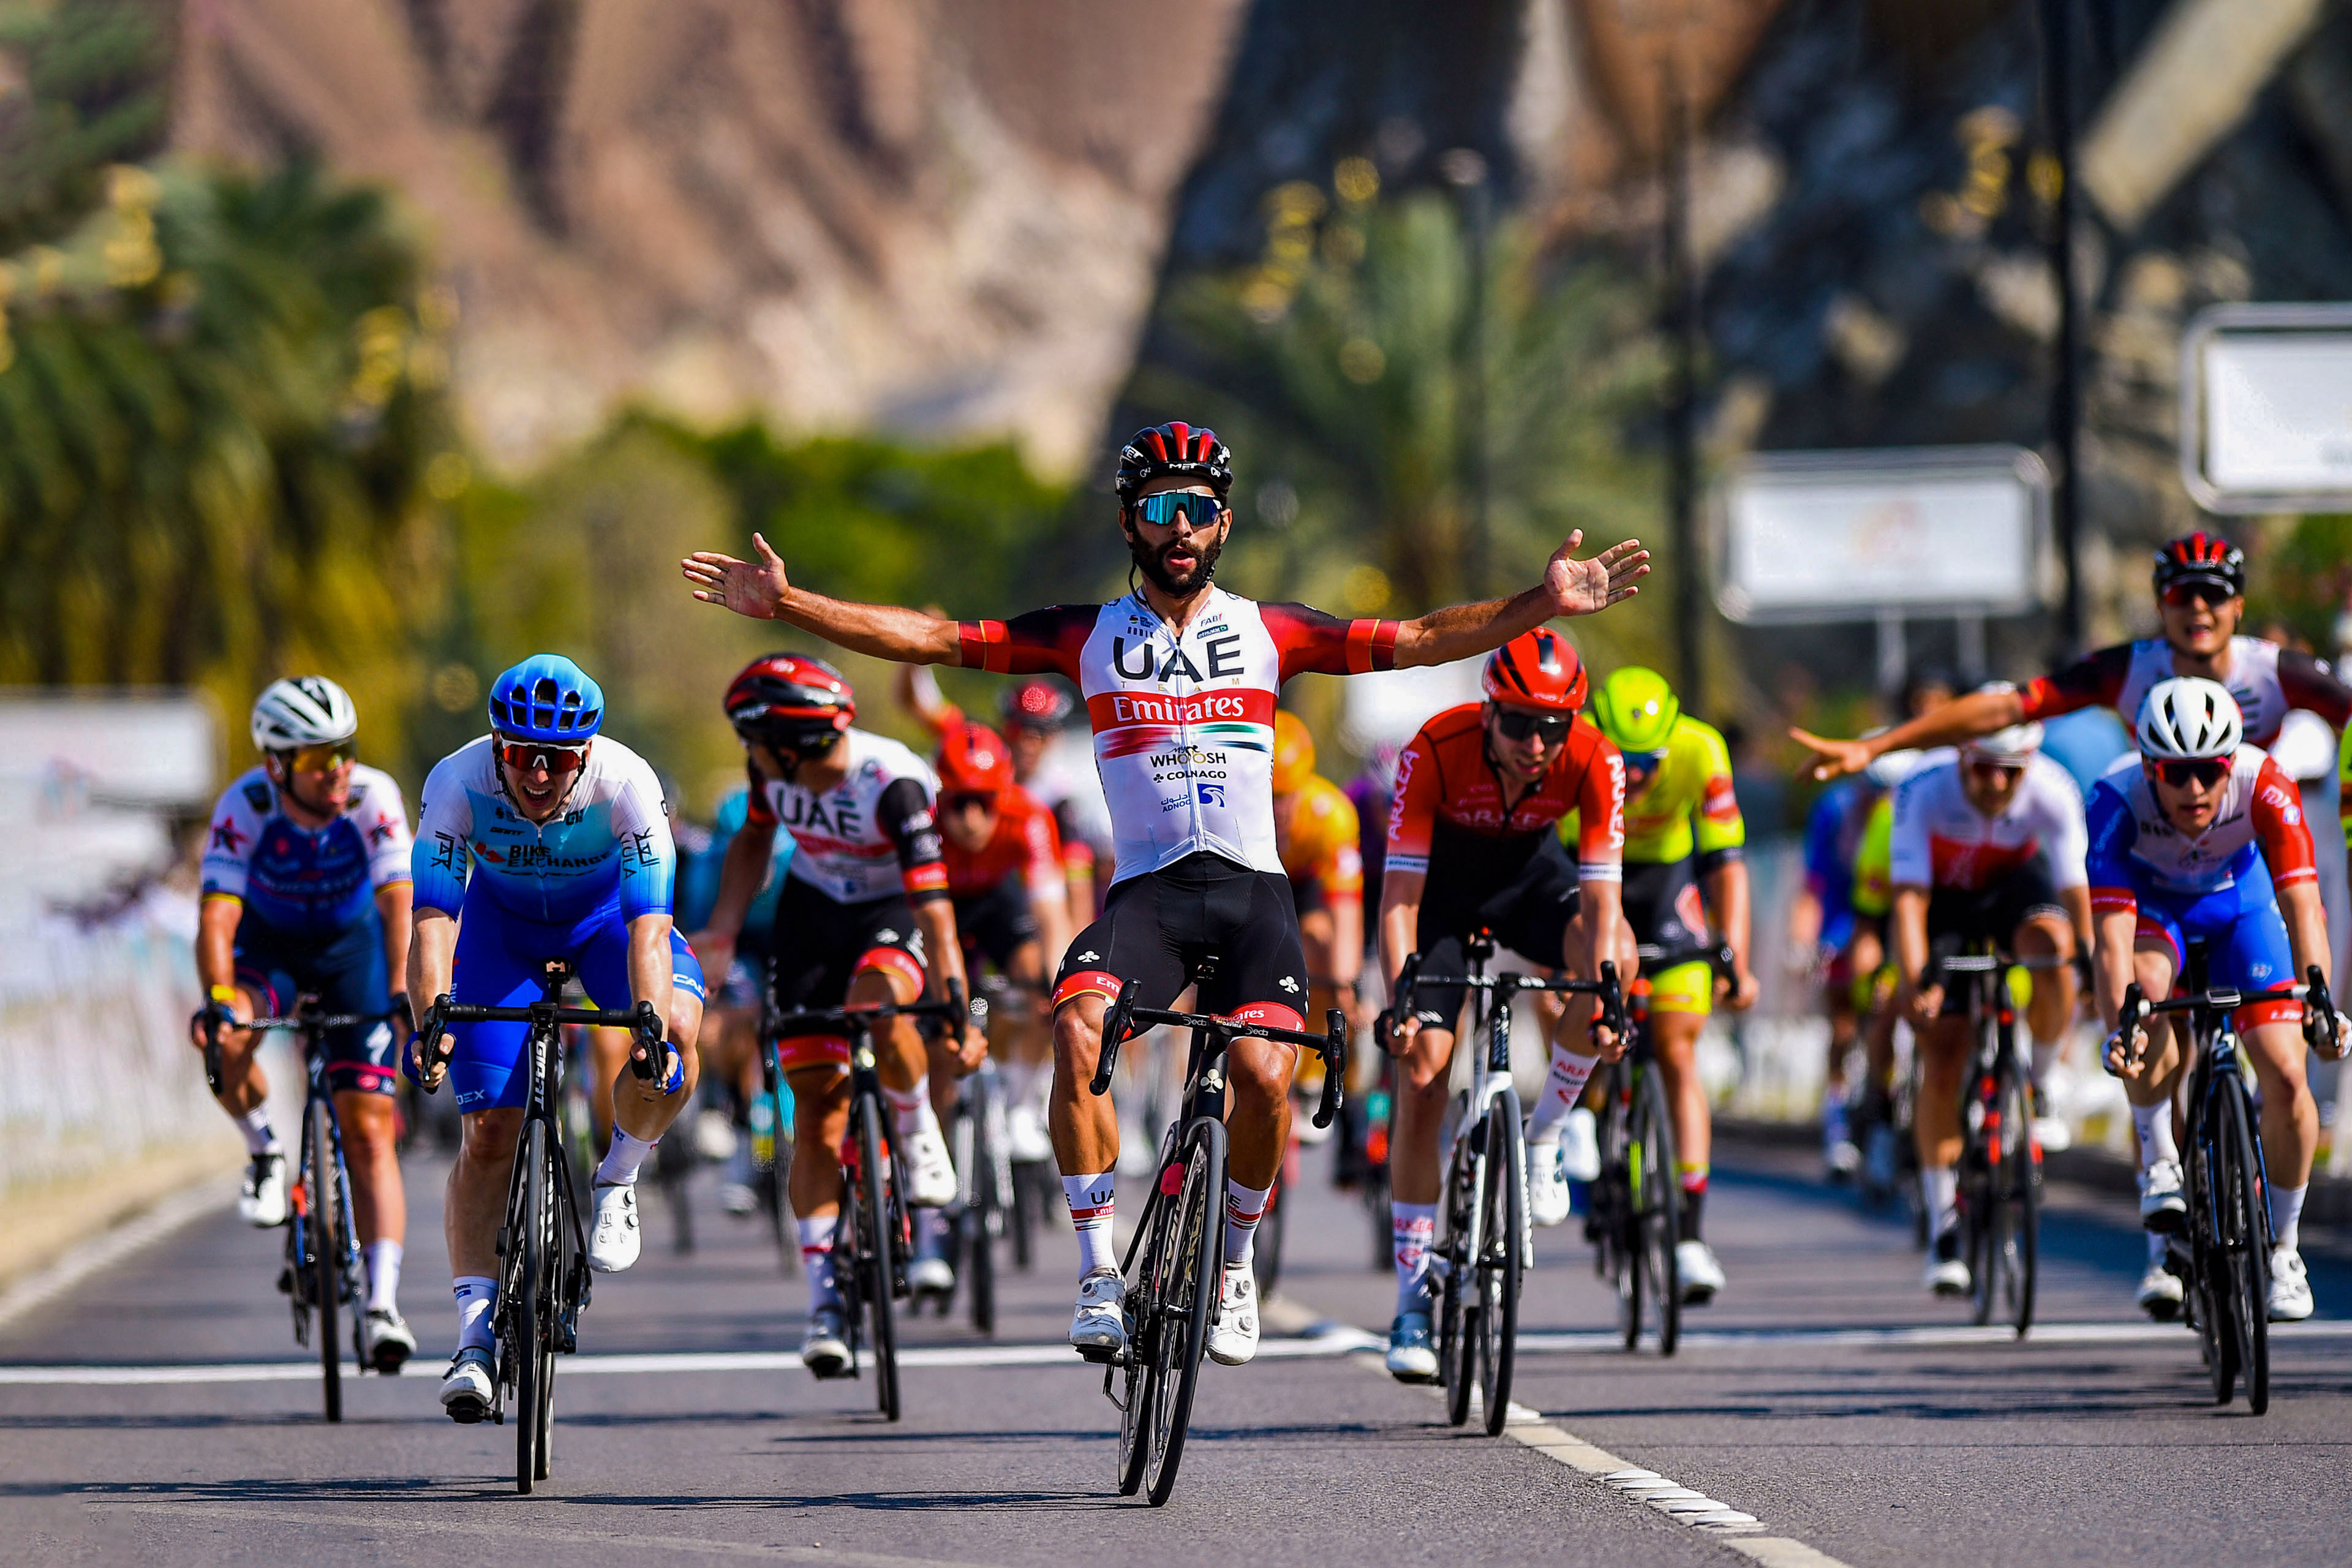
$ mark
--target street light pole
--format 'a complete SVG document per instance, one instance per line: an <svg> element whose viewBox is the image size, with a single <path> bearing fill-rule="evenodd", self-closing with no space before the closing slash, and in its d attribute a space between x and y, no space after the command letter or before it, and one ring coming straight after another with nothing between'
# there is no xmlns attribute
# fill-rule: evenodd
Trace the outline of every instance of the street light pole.
<svg viewBox="0 0 2352 1568"><path fill-rule="evenodd" d="M1486 416L1487 349L1487 260L1492 217L1490 174L1486 160L1472 148L1455 148L1440 160L1441 173L1462 195L1465 206L1468 267L1465 367L1461 380L1460 416L1469 494L1468 534L1463 552L1465 597L1475 600L1489 593L1491 461Z"/></svg>
<svg viewBox="0 0 2352 1568"><path fill-rule="evenodd" d="M1671 547L1676 566L1676 637L1682 702L1688 712L1706 714L1704 630L1707 611L1696 517L1698 480L1696 438L1698 322L1696 268L1690 244L1687 115L1675 63L1671 51L1664 68L1660 107L1665 122L1662 152L1664 180L1663 226L1665 327L1672 344L1670 383L1665 414L1668 466L1666 495Z"/></svg>
<svg viewBox="0 0 2352 1568"><path fill-rule="evenodd" d="M2076 205L2074 152L2073 0L2040 0L2046 128L2057 173L2050 258L2059 293L2060 307L2048 435L2057 458L2053 499L2054 529L2063 568L2063 590L2060 616L2061 656L2070 658L2080 650L2084 628L2080 565L2081 491L2079 476L2081 448L2079 368L2082 307L2075 278L2074 239Z"/></svg>

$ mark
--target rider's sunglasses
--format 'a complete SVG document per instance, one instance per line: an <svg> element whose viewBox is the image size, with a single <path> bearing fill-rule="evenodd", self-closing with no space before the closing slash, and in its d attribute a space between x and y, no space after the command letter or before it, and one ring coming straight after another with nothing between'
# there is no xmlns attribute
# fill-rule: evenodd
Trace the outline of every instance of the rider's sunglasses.
<svg viewBox="0 0 2352 1568"><path fill-rule="evenodd" d="M2021 775L2026 770L2022 764L1972 760L1968 765L1971 773L1987 781L2004 780Z"/></svg>
<svg viewBox="0 0 2352 1568"><path fill-rule="evenodd" d="M993 812L999 802L994 795L978 792L958 792L943 795L941 804L947 815L955 816L976 810Z"/></svg>
<svg viewBox="0 0 2352 1568"><path fill-rule="evenodd" d="M1506 739L1516 742L1526 740L1531 733L1540 738L1547 746L1557 745L1565 739L1572 722L1571 716L1497 704L1494 721L1499 733Z"/></svg>
<svg viewBox="0 0 2352 1568"><path fill-rule="evenodd" d="M2168 760L2156 763L2157 774L2164 784L2177 789L2214 787L2231 772L2232 760L2228 757L2199 760Z"/></svg>
<svg viewBox="0 0 2352 1568"><path fill-rule="evenodd" d="M317 773L331 773L356 761L355 745L349 740L341 742L304 746L291 751L289 765L292 771Z"/></svg>
<svg viewBox="0 0 2352 1568"><path fill-rule="evenodd" d="M576 771L584 765L587 747L562 747L538 742L503 742L498 745L499 755L506 764L519 772L527 773L541 767L554 775Z"/></svg>
<svg viewBox="0 0 2352 1568"><path fill-rule="evenodd" d="M1167 491L1143 498L1136 503L1137 513L1145 521L1159 527L1171 527L1180 517L1188 520L1194 530L1207 530L1216 525L1223 510L1223 502L1214 496L1180 491Z"/></svg>
<svg viewBox="0 0 2352 1568"><path fill-rule="evenodd" d="M2162 590L2161 598L2164 604L2176 607L2184 607L2195 601L2210 605L2221 605L2237 595L2227 584L2210 580L2193 579L2169 584Z"/></svg>

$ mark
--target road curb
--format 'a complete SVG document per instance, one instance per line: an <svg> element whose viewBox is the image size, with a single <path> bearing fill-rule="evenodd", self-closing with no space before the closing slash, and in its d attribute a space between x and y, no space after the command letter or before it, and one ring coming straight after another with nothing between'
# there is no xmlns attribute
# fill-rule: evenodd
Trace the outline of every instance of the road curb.
<svg viewBox="0 0 2352 1568"><path fill-rule="evenodd" d="M239 1187L234 1169L223 1171L212 1150L181 1151L142 1162L137 1170L98 1184L68 1184L58 1188L34 1189L57 1220L45 1227L58 1238L18 1248L0 1271L0 1331L92 1274L234 1202ZM10 1200L20 1205L30 1194L19 1190Z"/></svg>

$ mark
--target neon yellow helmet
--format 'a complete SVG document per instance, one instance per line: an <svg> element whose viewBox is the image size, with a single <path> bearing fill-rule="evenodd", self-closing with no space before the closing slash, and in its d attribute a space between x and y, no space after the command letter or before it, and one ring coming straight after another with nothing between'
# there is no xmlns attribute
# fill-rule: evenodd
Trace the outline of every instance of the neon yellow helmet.
<svg viewBox="0 0 2352 1568"><path fill-rule="evenodd" d="M1614 672L1594 691L1589 715L1603 734L1624 753L1654 753L1665 750L1681 716L1680 705L1668 682L1655 671L1639 667L1625 667Z"/></svg>

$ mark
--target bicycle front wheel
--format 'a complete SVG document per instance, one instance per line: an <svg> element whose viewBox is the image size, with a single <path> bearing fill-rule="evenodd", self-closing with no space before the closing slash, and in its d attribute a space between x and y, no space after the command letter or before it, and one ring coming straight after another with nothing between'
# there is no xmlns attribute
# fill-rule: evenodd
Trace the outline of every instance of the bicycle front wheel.
<svg viewBox="0 0 2352 1568"><path fill-rule="evenodd" d="M992 1338L996 1324L993 1237L1009 1197L1001 1179L1005 1173L996 1136L1003 1124L1001 1110L982 1100L979 1114L971 1117L971 1199L961 1217L961 1283L969 1288L971 1321L975 1331Z"/></svg>
<svg viewBox="0 0 2352 1568"><path fill-rule="evenodd" d="M1218 1302L1223 1247L1223 1206L1227 1172L1227 1132L1222 1122L1202 1120L1190 1131L1183 1149L1181 1184L1169 1226L1170 1244L1164 1253L1167 1268L1152 1296L1160 1321L1154 1342L1154 1363L1147 1390L1149 1452L1145 1475L1145 1494L1151 1506L1162 1506L1173 1490L1196 1394L1208 1330Z"/></svg>
<svg viewBox="0 0 2352 1568"><path fill-rule="evenodd" d="M520 1214L510 1217L509 1236L515 1290L506 1322L510 1339L506 1350L516 1381L517 1490L527 1496L547 1471L542 1447L551 1397L551 1328L555 1307L551 1288L554 1161L560 1156L550 1143L547 1124L534 1117L524 1123L517 1156L520 1176Z"/></svg>
<svg viewBox="0 0 2352 1568"><path fill-rule="evenodd" d="M2268 1220L2261 1158L2244 1091L2233 1082L2221 1099L2217 1142L2221 1152L2219 1213L2233 1313L2231 1327L2237 1343L2239 1366L2251 1414L2265 1414L2269 1399L2268 1296L2270 1284Z"/></svg>
<svg viewBox="0 0 2352 1568"><path fill-rule="evenodd" d="M2032 1138L2031 1089L2012 1053L2001 1069L1996 1099L1997 1119L1986 1131L1988 1169L1985 1189L1990 1200L1986 1252L1990 1278L1975 1281L1983 1305L1980 1321L1997 1315L2022 1339L2030 1331L2034 1308L2038 1258L2038 1215L2041 1183L2039 1150Z"/></svg>
<svg viewBox="0 0 2352 1568"><path fill-rule="evenodd" d="M323 1100L312 1100L306 1121L301 1182L306 1268L317 1317L316 1346L321 1365L325 1419L331 1423L342 1420L339 1315L343 1302L342 1236L349 1218L341 1212L335 1178L333 1131L330 1108Z"/></svg>
<svg viewBox="0 0 2352 1568"><path fill-rule="evenodd" d="M1678 1349L1682 1289L1676 1254L1679 1233L1681 1194L1674 1129L1659 1071L1652 1064L1640 1072L1631 1140L1638 1179L1632 1183L1632 1222L1626 1246L1633 1258L1626 1267L1641 1276L1634 1308L1636 1333L1643 1315L1640 1298L1647 1297L1647 1316L1656 1334L1661 1354L1670 1356Z"/></svg>
<svg viewBox="0 0 2352 1568"><path fill-rule="evenodd" d="M1507 1421L1515 1365L1516 1338L1526 1249L1524 1187L1525 1156L1517 1098L1507 1089L1497 1097L1488 1110L1485 1191L1482 1195L1481 1247L1476 1268L1477 1364L1486 1433L1499 1436Z"/></svg>
<svg viewBox="0 0 2352 1568"><path fill-rule="evenodd" d="M854 1103L859 1160L859 1233L856 1239L861 1272L860 1291L866 1298L879 1409L888 1421L898 1422L901 1413L896 1354L893 1291L900 1218L883 1127L884 1108L878 1095L860 1093Z"/></svg>
<svg viewBox="0 0 2352 1568"><path fill-rule="evenodd" d="M1448 1424L1458 1427L1467 1423L1472 1391L1477 1384L1478 1299L1475 1273L1490 1164L1485 1154L1486 1123L1462 1131L1448 1166L1448 1180L1444 1198L1445 1235L1436 1257L1444 1264L1440 1299L1439 1345L1440 1376L1445 1390Z"/></svg>

